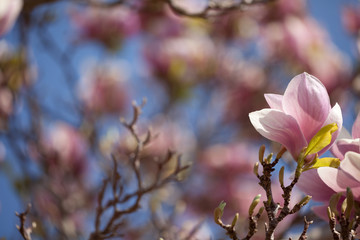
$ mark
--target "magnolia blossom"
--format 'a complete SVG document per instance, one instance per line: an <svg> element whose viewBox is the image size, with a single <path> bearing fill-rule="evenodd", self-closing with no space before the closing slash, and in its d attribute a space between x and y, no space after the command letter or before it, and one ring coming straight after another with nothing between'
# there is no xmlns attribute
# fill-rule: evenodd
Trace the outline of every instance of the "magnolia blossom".
<svg viewBox="0 0 360 240"><path fill-rule="evenodd" d="M266 106L266 102L262 97L267 87L268 89L268 84L263 65L258 62L252 61L246 61L243 59L233 56L233 54L227 54L222 58L220 59L217 67L217 79L219 79L219 89L222 90L222 96L221 100L225 102L225 111L223 116L226 121L230 120L233 121L240 122L244 129L250 129L248 118L248 113L254 109L262 108ZM247 102L247 104L239 104L239 102Z"/></svg>
<svg viewBox="0 0 360 240"><path fill-rule="evenodd" d="M343 138L336 140L335 144L332 146L331 151L333 155L341 160L345 158L346 151L347 152L351 151L356 153L360 153L360 114L359 114L356 119L353 125L352 130L352 138Z"/></svg>
<svg viewBox="0 0 360 240"><path fill-rule="evenodd" d="M276 58L284 60L288 64L295 69L302 69L311 73L318 77L330 92L346 82L348 74L347 74L349 67L345 58L341 53L331 42L327 34L314 19L307 17L302 17L290 15L280 21L270 22L264 25L261 31L262 35L261 44L266 55L270 58Z"/></svg>
<svg viewBox="0 0 360 240"><path fill-rule="evenodd" d="M110 48L114 48L118 47L122 40L126 37L134 34L140 29L140 21L136 12L122 6L117 7L106 8L99 8L89 7L82 10L71 9L70 14L72 20L74 24L78 29L80 33L79 41L91 40L99 42Z"/></svg>
<svg viewBox="0 0 360 240"><path fill-rule="evenodd" d="M327 220L327 207L331 196L336 193L343 193L343 195L339 202L345 201L346 191L348 187L352 190L354 196L354 200L360 201L360 154L350 151L345 154L345 158L341 162L339 168L323 167L303 173L298 184L301 189L308 194L312 195L314 200L324 202L324 205L314 207L313 210L316 214L325 220Z"/></svg>
<svg viewBox="0 0 360 240"><path fill-rule="evenodd" d="M87 146L85 141L82 137L78 131L71 126L64 123L56 123L51 129L42 139L40 143L43 158L43 162L46 172L53 175L53 177L57 176L62 177L66 174L69 174L77 178L83 176L86 172L88 166L87 153Z"/></svg>
<svg viewBox="0 0 360 240"><path fill-rule="evenodd" d="M360 201L360 153L356 153L350 151L345 154L345 158L341 161L339 169L328 167L319 168L317 172L322 181L329 187L336 192L346 192L347 187L350 187L353 193L355 200Z"/></svg>
<svg viewBox="0 0 360 240"><path fill-rule="evenodd" d="M331 149L332 154L341 160L340 167L337 169L328 167L324 167L307 171L302 174L297 186L307 194L311 195L314 201L324 202L324 204L319 206L313 207L313 211L319 216L326 220L328 219L327 214L327 208L328 202L332 195L338 192L345 192L347 187L355 187L355 191L359 192L360 182L355 180L359 177L356 176L356 169L359 169L360 163L360 113L354 123L352 129L352 139L345 138L337 139ZM357 200L360 200L360 194L357 192Z"/></svg>
<svg viewBox="0 0 360 240"><path fill-rule="evenodd" d="M307 73L303 73L293 78L286 89L284 95L272 94L265 94L266 100L271 107L264 109L249 114L250 120L255 129L263 136L273 141L281 143L292 155L296 159L304 147L306 147L312 138L322 127L332 123L336 123L339 129L334 133L330 144L318 153L320 155L329 149L335 140L342 126L342 114L338 103L331 109L329 96L323 84L315 77Z"/></svg>
<svg viewBox="0 0 360 240"><path fill-rule="evenodd" d="M4 0L0 1L0 36L4 35L5 33L9 31L14 24L21 10L23 4L23 0Z"/></svg>
<svg viewBox="0 0 360 240"><path fill-rule="evenodd" d="M152 42L145 50L145 55L154 73L164 79L170 79L174 81L182 81L186 84L194 81L198 81L205 76L207 76L213 65L215 56L215 48L214 43L205 35L200 33L190 32L192 33L187 33L183 36L179 37L169 37L156 42Z"/></svg>
<svg viewBox="0 0 360 240"><path fill-rule="evenodd" d="M342 13L342 20L345 27L350 33L355 34L355 35L359 33L360 27L360 7L358 6L347 6L343 8Z"/></svg>
<svg viewBox="0 0 360 240"><path fill-rule="evenodd" d="M98 114L103 113L117 114L123 112L126 108L128 101L128 92L125 85L127 78L127 73L122 63L108 63L101 65L93 63L86 66L82 77L79 83L79 95L85 106L87 111Z"/></svg>

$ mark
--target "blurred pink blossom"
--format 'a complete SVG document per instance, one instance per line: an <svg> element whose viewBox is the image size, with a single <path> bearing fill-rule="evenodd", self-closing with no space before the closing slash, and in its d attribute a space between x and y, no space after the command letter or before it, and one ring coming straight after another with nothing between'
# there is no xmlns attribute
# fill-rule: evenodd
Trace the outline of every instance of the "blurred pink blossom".
<svg viewBox="0 0 360 240"><path fill-rule="evenodd" d="M140 28L140 22L138 14L130 9L122 6L116 6L118 7L105 8L88 7L80 10L78 9L70 9L70 16L73 23L78 29L80 33L79 40L84 41L90 40L100 42L111 49L116 48L120 45L123 39L137 33Z"/></svg>
<svg viewBox="0 0 360 240"><path fill-rule="evenodd" d="M160 80L164 82L170 93L170 97L181 97L186 96L188 88L189 88L194 84L206 79L213 74L214 70L216 53L214 43L204 34L199 31L192 31L178 37L168 37L149 42L145 49L145 56L150 66L151 70Z"/></svg>
<svg viewBox="0 0 360 240"><path fill-rule="evenodd" d="M23 0L3 0L1 1L0 2L0 37L5 34L11 29L15 22L20 12L23 5Z"/></svg>
<svg viewBox="0 0 360 240"><path fill-rule="evenodd" d="M295 160L303 148L307 146L312 137L325 125L335 122L338 126L339 130L333 134L332 142L329 145L319 152L319 156L332 146L342 126L342 115L341 110L338 104L331 108L328 94L323 84L315 77L306 73L303 73L296 76L291 80L286 89L284 95L272 94L265 94L265 98L271 108L267 108L249 114L250 120L257 131L263 136L271 140L282 144L291 153Z"/></svg>
<svg viewBox="0 0 360 240"><path fill-rule="evenodd" d="M59 177L64 177L64 175L69 174L74 177L77 178L84 176L88 167L87 150L87 146L85 141L78 131L71 126L64 123L56 123L45 136L43 136L41 143L41 147L43 162L47 172L54 177L59 174Z"/></svg>
<svg viewBox="0 0 360 240"><path fill-rule="evenodd" d="M79 83L79 92L80 98L83 102L87 111L97 114L105 114L103 113L118 114L124 112L128 103L128 91L125 85L127 78L127 73L124 67L121 63L113 63L99 64L93 63L86 66Z"/></svg>
<svg viewBox="0 0 360 240"><path fill-rule="evenodd" d="M325 31L319 25L314 19L307 17L288 16L281 21L266 23L262 29L261 47L262 46L266 55L270 58L283 59L294 69L299 69L310 73L318 77L330 93L332 91L341 84L345 84L348 79L347 74L349 67L345 58L336 48L331 42Z"/></svg>
<svg viewBox="0 0 360 240"><path fill-rule="evenodd" d="M266 106L265 100L262 97L265 91L268 87L268 80L262 65L261 63L238 58L229 54L225 54L225 56L219 59L217 65L217 77L219 84L219 89L223 90L221 99L225 102L225 109L224 119L234 121L241 124L244 129L252 129L248 120L248 113L256 109L262 108ZM248 104L239 104L239 102L245 102Z"/></svg>
<svg viewBox="0 0 360 240"><path fill-rule="evenodd" d="M347 6L342 9L342 20L345 27L349 32L356 35L359 34L360 26L360 7L358 6Z"/></svg>
<svg viewBox="0 0 360 240"><path fill-rule="evenodd" d="M168 150L176 151L183 154L187 155L195 150L196 146L196 140L193 132L180 124L164 117L155 118L151 126L152 133L154 134L154 139L150 143L144 150L145 154L153 155L158 156L162 156L166 154Z"/></svg>
<svg viewBox="0 0 360 240"><path fill-rule="evenodd" d="M188 13L193 14L200 13L204 11L208 5L208 0L173 0L173 5L187 12Z"/></svg>

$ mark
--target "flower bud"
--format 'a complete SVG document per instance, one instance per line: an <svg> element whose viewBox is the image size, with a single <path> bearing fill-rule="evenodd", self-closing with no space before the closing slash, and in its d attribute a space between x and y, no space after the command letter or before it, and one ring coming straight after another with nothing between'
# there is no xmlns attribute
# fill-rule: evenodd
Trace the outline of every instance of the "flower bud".
<svg viewBox="0 0 360 240"><path fill-rule="evenodd" d="M266 163L269 164L271 163L272 156L273 158L273 153L271 153L267 156Z"/></svg>
<svg viewBox="0 0 360 240"><path fill-rule="evenodd" d="M252 216L254 212L254 210L258 203L260 202L261 194L258 194L253 200L249 208L249 216Z"/></svg>
<svg viewBox="0 0 360 240"><path fill-rule="evenodd" d="M253 169L253 173L256 174L254 175L258 177L259 176L258 171L259 166L259 162L256 162Z"/></svg>
<svg viewBox="0 0 360 240"><path fill-rule="evenodd" d="M349 218L354 205L354 197L352 192L350 188L347 188L347 196L345 201L344 199L344 203L346 200L347 205L346 203L347 206L345 210L345 214L346 218L350 219Z"/></svg>
<svg viewBox="0 0 360 240"><path fill-rule="evenodd" d="M301 207L305 205L311 200L312 196L307 195L307 196L304 197L299 203L299 204Z"/></svg>
<svg viewBox="0 0 360 240"><path fill-rule="evenodd" d="M224 208L226 205L226 204L223 200L219 205L214 211L214 219L215 223L219 224L217 225L222 225L222 223L221 218L223 214Z"/></svg>
<svg viewBox="0 0 360 240"><path fill-rule="evenodd" d="M341 193L337 193L337 194L332 195L329 202L329 206L331 210L335 215L339 215L338 211L337 210L337 205L339 201L342 194Z"/></svg>
<svg viewBox="0 0 360 240"><path fill-rule="evenodd" d="M237 222L239 217L239 213L236 213L234 217L232 222L231 227L234 228Z"/></svg>
<svg viewBox="0 0 360 240"><path fill-rule="evenodd" d="M281 185L282 189L284 186L284 166L282 166L279 172L279 181Z"/></svg>
<svg viewBox="0 0 360 240"><path fill-rule="evenodd" d="M259 159L260 163L263 163L264 157L265 147L266 146L262 145L259 150Z"/></svg>

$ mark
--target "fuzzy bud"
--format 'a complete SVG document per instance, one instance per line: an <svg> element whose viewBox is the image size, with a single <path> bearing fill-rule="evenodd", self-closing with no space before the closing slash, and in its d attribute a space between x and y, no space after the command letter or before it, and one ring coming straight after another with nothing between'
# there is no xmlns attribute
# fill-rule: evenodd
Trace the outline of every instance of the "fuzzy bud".
<svg viewBox="0 0 360 240"><path fill-rule="evenodd" d="M232 222L231 227L234 228L237 222L239 217L239 213L236 213L234 217Z"/></svg>
<svg viewBox="0 0 360 240"><path fill-rule="evenodd" d="M258 177L259 176L258 171L259 166L259 162L257 162L254 164L253 173L256 174L254 175Z"/></svg>
<svg viewBox="0 0 360 240"><path fill-rule="evenodd" d="M265 150L265 146L263 145L262 145L259 150L259 159L260 163L263 163Z"/></svg>
<svg viewBox="0 0 360 240"><path fill-rule="evenodd" d="M249 208L249 216L252 216L254 212L255 207L257 206L260 201L261 195L262 194L258 194L253 200Z"/></svg>
<svg viewBox="0 0 360 240"><path fill-rule="evenodd" d="M279 181L282 188L284 188L284 166L282 166L279 172Z"/></svg>

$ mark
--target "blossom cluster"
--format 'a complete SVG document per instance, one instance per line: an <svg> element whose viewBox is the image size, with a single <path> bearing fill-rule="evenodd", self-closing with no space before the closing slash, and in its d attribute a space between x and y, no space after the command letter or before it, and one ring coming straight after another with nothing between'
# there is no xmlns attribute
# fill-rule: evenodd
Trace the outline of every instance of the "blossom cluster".
<svg viewBox="0 0 360 240"><path fill-rule="evenodd" d="M326 151L330 149L335 158L341 160L339 168L332 166L325 166L309 170L303 174L298 185L304 192L312 196L314 200L324 202L325 205L315 207L314 211L327 220L327 207L332 195L336 193L341 193L346 197L347 188L350 188L356 201L360 200L359 188L360 154L360 146L359 141L360 131L360 113L356 119L352 129L352 136L338 137L341 130L343 121L341 109L337 103L331 108L329 98L325 86L315 77L307 73L303 73L293 78L288 85L285 91L284 95L270 94L264 94L270 108L250 113L249 116L251 122L257 131L266 138L281 144L288 150L296 161L300 161L306 149L310 146L310 142L321 129L326 125L336 123L337 129L332 135L331 141L316 152L316 156L308 156L305 161L311 162L316 160L321 163L322 159L316 159Z"/></svg>

